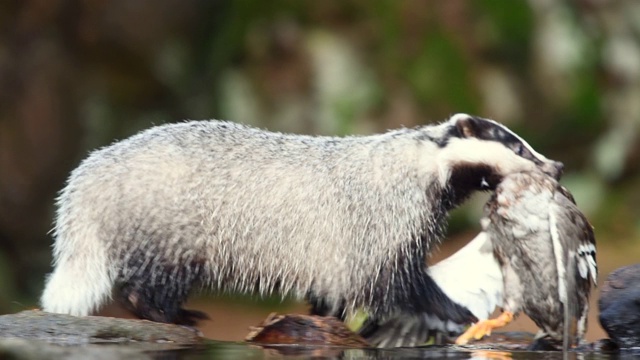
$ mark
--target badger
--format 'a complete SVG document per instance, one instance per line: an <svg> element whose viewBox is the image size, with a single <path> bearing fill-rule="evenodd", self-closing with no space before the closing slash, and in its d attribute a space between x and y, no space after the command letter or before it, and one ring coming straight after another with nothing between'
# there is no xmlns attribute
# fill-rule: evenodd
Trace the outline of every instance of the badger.
<svg viewBox="0 0 640 360"><path fill-rule="evenodd" d="M397 312L416 314L427 312L460 323L477 321L473 314L447 297L428 274L425 258L441 240L448 213L475 191L493 189L506 174L536 169L559 178L563 164L544 157L506 127L492 120L459 113L439 124L392 130L377 135L338 137L297 135L271 132L226 121L190 121L158 126L91 153L70 175L57 200L53 250L53 272L49 275L40 301L44 311L82 316L95 312L114 297L137 316L152 321L191 325L206 315L181 307L193 288L227 292L287 295L311 301L315 313L349 314L360 308L378 319Z"/></svg>

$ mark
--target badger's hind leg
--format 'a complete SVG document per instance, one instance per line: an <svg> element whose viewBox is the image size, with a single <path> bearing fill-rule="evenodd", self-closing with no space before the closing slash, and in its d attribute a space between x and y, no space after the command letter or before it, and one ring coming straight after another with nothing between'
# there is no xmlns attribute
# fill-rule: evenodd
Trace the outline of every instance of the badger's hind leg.
<svg viewBox="0 0 640 360"><path fill-rule="evenodd" d="M182 305L186 300L193 286L197 282L202 271L202 262L191 260L185 261L175 264L157 258L151 259L135 258L135 260L129 260L130 269L136 269L128 274L122 274L121 279L122 281L118 289L118 299L126 308L137 316L141 318L159 322L193 326L200 320L210 319L205 313L199 311L183 309ZM146 262L147 266L139 266Z"/></svg>

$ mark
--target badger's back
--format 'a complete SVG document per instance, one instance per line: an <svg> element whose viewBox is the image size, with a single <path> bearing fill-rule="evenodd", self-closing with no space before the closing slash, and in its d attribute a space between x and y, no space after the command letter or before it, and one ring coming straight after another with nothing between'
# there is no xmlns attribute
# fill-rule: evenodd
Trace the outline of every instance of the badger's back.
<svg viewBox="0 0 640 360"><path fill-rule="evenodd" d="M204 286L227 290L270 292L276 290L302 296L310 292L336 301L345 297L351 306L363 306L374 277L385 275L386 259L406 250L418 238L429 234L437 237L444 212L434 200L440 190L426 174L437 173L433 168L417 172L418 148L414 139L402 137L408 131L365 137L334 138L301 136L272 133L227 122L205 121L159 126L92 153L71 175L58 200L54 253L57 265L43 296L45 310L83 315L94 310L108 297L111 286L134 281L154 281L168 286L177 279L199 280ZM85 277L91 291L85 296L67 296L56 290L55 282L72 281Z"/></svg>

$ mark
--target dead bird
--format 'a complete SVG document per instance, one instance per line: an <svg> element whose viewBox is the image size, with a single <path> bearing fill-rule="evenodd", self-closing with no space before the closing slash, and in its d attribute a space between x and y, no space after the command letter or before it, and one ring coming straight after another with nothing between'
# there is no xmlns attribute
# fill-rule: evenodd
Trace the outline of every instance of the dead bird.
<svg viewBox="0 0 640 360"><path fill-rule="evenodd" d="M479 339L491 333L493 329L506 325L522 311L526 314L541 328L535 339L547 337L553 342L562 342L563 349L581 342L586 331L590 291L597 278L596 249L594 232L584 214L578 209L572 195L554 179L538 171L512 174L504 177L485 207L486 216L482 221L483 230L491 240L495 257L501 267L504 280L503 311L499 318L480 321L472 326L456 340L456 344L465 344L472 339Z"/></svg>
<svg viewBox="0 0 640 360"><path fill-rule="evenodd" d="M429 268L429 274L448 297L457 304L468 309L481 321L457 340L464 344L473 337L479 338L490 333L493 328L506 325L518 311L523 311L533 318L543 331L538 336L548 335L555 340L563 339L564 298L570 301L567 307L572 336L578 339L582 338L586 329L586 318L590 288L589 276L595 281L597 270L595 259L595 242L592 230L586 219L577 208L571 194L553 179L539 172L509 175L498 187L496 192L486 205L487 218L483 220L483 231L467 245L448 258ZM448 337L460 335L468 324L430 313L416 315L397 314L379 322L365 321L359 333L375 346L382 347L418 346L433 337L437 343L443 343ZM503 306L503 296L505 303L505 312L500 318L484 322L497 306ZM524 294L530 285L539 291ZM468 269L471 263L475 270L461 273L459 269ZM505 279L510 282L505 290ZM561 298L559 291L565 293Z"/></svg>

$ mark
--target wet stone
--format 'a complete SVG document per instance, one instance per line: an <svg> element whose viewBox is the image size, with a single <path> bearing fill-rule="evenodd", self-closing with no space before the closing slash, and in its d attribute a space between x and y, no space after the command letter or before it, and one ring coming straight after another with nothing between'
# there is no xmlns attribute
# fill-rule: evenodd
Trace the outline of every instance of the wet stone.
<svg viewBox="0 0 640 360"><path fill-rule="evenodd" d="M141 320L122 319L94 316L78 317L32 310L13 314L0 316L0 358L23 359L37 359L41 358L54 359L110 359L117 358L140 359L150 359L149 352L160 351L169 351L199 346L202 342L202 338L196 330L176 325L157 323Z"/></svg>
<svg viewBox="0 0 640 360"><path fill-rule="evenodd" d="M622 349L636 348L640 347L640 264L636 264L617 269L609 275L601 291L601 296L599 300L599 306L600 314L599 319L602 326L614 343Z"/></svg>
<svg viewBox="0 0 640 360"><path fill-rule="evenodd" d="M13 338L0 338L0 359L33 360L39 359L56 360L68 360L93 359L97 360L118 359L145 360L150 360L154 358L145 352L146 349L140 349L136 347L122 346L124 347L97 345L73 346L62 346L49 343L45 341L29 339Z"/></svg>

